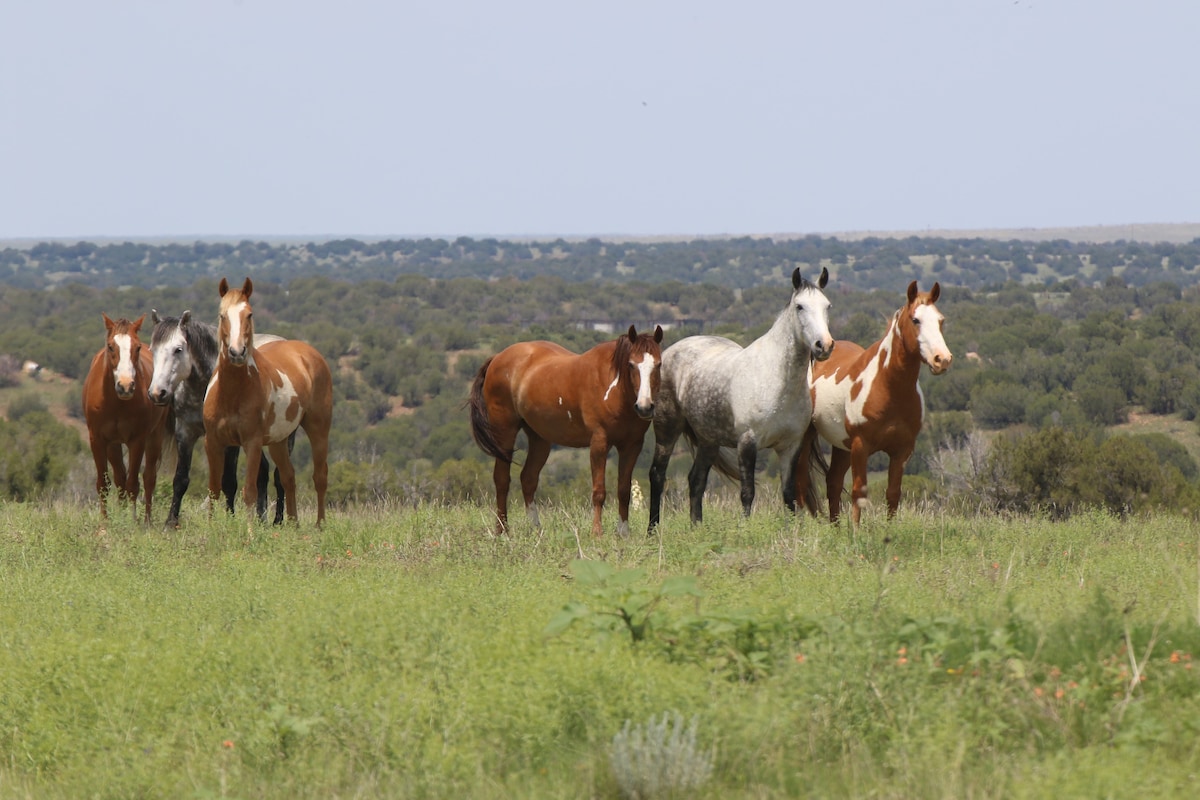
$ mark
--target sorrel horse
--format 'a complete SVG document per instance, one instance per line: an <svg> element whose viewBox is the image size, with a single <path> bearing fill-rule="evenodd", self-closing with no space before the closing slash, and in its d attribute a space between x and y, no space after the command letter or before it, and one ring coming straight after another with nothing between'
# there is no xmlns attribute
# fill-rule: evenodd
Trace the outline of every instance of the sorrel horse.
<svg viewBox="0 0 1200 800"><path fill-rule="evenodd" d="M795 511L794 477L804 431L808 428L812 411L809 390L810 361L827 359L835 346L828 329L829 301L822 292L828 281L828 269L823 269L816 284L802 278L798 268L793 272L791 300L765 334L744 348L729 339L708 335L687 336L664 351L661 391L654 418L655 450L650 472L650 531L658 525L667 467L680 434L685 436L695 456L688 478L691 522L701 522L703 496L711 467L740 481L743 512L749 515L755 494L755 471L758 449L773 449L781 460L783 502ZM721 453L721 448L736 448L736 459Z"/></svg>
<svg viewBox="0 0 1200 800"><path fill-rule="evenodd" d="M205 447L209 468L209 499L214 502L220 490L225 447L241 445L247 455L247 475L258 475L264 447L268 449L280 473L288 520L297 521L295 469L291 463L289 441L299 427L304 430L310 441L313 465L313 481L317 496L317 525L324 521L328 466L327 462L333 403L331 371L326 361L314 347L297 340L278 340L256 346L251 301L253 282L247 277L241 289L233 289L223 277L219 284L218 359L204 402ZM242 493L248 512L257 504L258 486L248 479Z"/></svg>
<svg viewBox="0 0 1200 800"><path fill-rule="evenodd" d="M638 334L632 325L627 334L578 355L546 340L513 344L486 361L475 376L468 401L472 436L481 449L495 459L493 475L496 493L497 535L507 530L507 502L514 445L522 429L528 438L528 450L520 478L526 510L535 526L539 525L534 499L540 473L554 444L576 448L589 447L592 478L593 536L602 535L601 512L606 498L605 471L609 449L616 447L618 458L618 535L629 535L628 517L633 471L654 411L660 377L662 328L657 325L654 334Z"/></svg>
<svg viewBox="0 0 1200 800"><path fill-rule="evenodd" d="M154 325L150 346L154 362L153 377L148 392L151 401L158 405L171 407L175 419L174 434L177 456L173 485L173 496L165 527L178 527L182 500L190 484L190 472L195 443L204 433L203 406L205 394L217 362L218 347L215 327L192 318L190 310L179 317L159 317L156 309L151 310ZM238 446L226 448L221 484L228 511L233 513L237 488ZM260 520L265 519L270 465L263 457L257 477L257 510ZM275 472L276 504L274 522L281 523L284 512L284 493L278 468ZM257 345L281 338L257 333L254 340Z"/></svg>
<svg viewBox="0 0 1200 800"><path fill-rule="evenodd" d="M812 385L813 411L812 424L806 434L805 445L814 444L817 433L833 446L826 479L830 521L838 520L846 470L852 470L851 513L853 525L859 524L861 508L866 504L868 457L881 450L889 455L887 498L888 518L893 517L899 507L903 470L912 453L923 422L924 402L918 379L922 363L927 364L933 374L940 375L950 368L953 357L942 336L944 318L935 305L940 295L940 285L935 282L929 292L921 293L915 280L908 285L906 304L895 313L883 338L866 349L849 341L838 341L832 358L814 367ZM814 517L817 513L816 501L809 493L810 473L806 467L797 471L797 492L809 499L806 504Z"/></svg>
<svg viewBox="0 0 1200 800"><path fill-rule="evenodd" d="M139 487L138 471L145 462L142 478L145 490L144 519L149 524L157 471L167 423L168 411L151 403L146 393L153 367L150 351L141 344L138 334L145 315L132 322L124 318L114 321L103 313L107 334L106 346L95 355L83 384L82 402L96 473L96 483L102 521L107 519L107 498L109 487L108 464L121 499L129 498L133 505L133 515L136 522ZM122 445L128 449L128 470L124 464Z"/></svg>

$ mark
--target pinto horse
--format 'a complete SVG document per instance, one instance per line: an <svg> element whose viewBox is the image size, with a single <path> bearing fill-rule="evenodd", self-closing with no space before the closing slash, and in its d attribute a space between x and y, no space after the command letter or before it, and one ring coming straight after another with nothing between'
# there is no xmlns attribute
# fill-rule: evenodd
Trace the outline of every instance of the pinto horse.
<svg viewBox="0 0 1200 800"><path fill-rule="evenodd" d="M540 473L554 444L576 448L589 447L592 477L593 535L602 535L601 512L606 498L605 471L609 449L618 449L618 535L629 535L628 518L633 471L653 414L660 377L662 328L657 325L654 334L638 334L632 325L627 334L578 355L546 340L513 344L486 361L475 375L468 401L472 436L481 449L495 459L493 475L496 492L497 535L507 530L507 502L514 445L519 431L526 431L529 449L519 478L528 515L535 526L539 525L534 499Z"/></svg>
<svg viewBox="0 0 1200 800"><path fill-rule="evenodd" d="M136 522L139 488L138 470L145 464L142 479L145 488L144 521L149 524L158 465L168 419L168 411L151 403L146 393L153 367L150 351L140 343L138 333L145 315L132 322L123 317L115 322L103 313L107 334L106 346L95 355L83 384L82 402L96 473L96 488L99 496L101 519L107 519L107 498L109 487L108 464L121 499L128 498L133 504L133 515ZM122 444L129 450L128 470L123 461Z"/></svg>
<svg viewBox="0 0 1200 800"><path fill-rule="evenodd" d="M177 457L172 500L166 523L167 528L178 528L182 499L190 484L190 471L195 443L204 434L203 405L206 392L217 362L218 347L215 327L192 318L191 311L185 311L181 317L159 317L156 309L152 309L153 332L150 345L154 364L153 377L148 392L151 401L157 405L170 407L175 418L174 433ZM233 513L237 488L238 446L226 448L221 484L228 511ZM270 466L264 456L257 477L258 498L257 507L259 519L265 519ZM275 472L276 504L274 522L279 525L284 515L284 494L278 468ZM258 345L281 338L257 333L254 340Z"/></svg>
<svg viewBox="0 0 1200 800"><path fill-rule="evenodd" d="M265 446L278 469L283 488L288 520L297 521L295 470L291 462L289 440L300 427L309 437L313 463L313 480L317 496L317 524L324 522L329 438L333 408L331 372L325 359L309 344L295 340L276 340L256 346L250 298L254 287L247 277L241 289L232 289L223 277L219 284L218 359L204 402L205 447L209 469L209 500L215 501L220 491L226 446L241 446L247 455L247 475L257 475ZM254 510L259 490L255 481L247 480L242 495L249 514Z"/></svg>
<svg viewBox="0 0 1200 800"><path fill-rule="evenodd" d="M687 336L664 351L661 396L654 415L655 450L650 472L650 531L658 525L667 467L680 434L685 436L695 455L688 477L691 521L696 524L702 520L702 501L710 469L714 466L729 477L740 479L743 512L749 515L755 494L755 471L758 449L774 449L781 461L783 502L795 511L794 478L802 437L809 424L812 410L808 388L810 361L828 358L835 345L828 329L829 301L822 292L828 281L828 271L823 269L816 285L802 278L798 268L793 273L791 299L767 333L744 348L726 338L714 336ZM736 447L736 458L721 452Z"/></svg>
<svg viewBox="0 0 1200 800"><path fill-rule="evenodd" d="M893 517L899 505L903 472L923 423L924 402L918 379L922 363L927 364L933 374L940 375L950 368L953 357L942 336L944 318L935 305L940 295L940 285L935 282L929 292L921 293L915 280L908 285L906 304L895 313L883 338L866 349L849 341L838 341L832 358L814 367L812 385L813 417L805 439L805 453L818 434L832 445L832 456L825 476L830 520L835 521L839 518L841 495L847 470L852 470L852 523L857 526L867 495L867 464L869 455L883 450L889 457L887 497L888 517ZM809 469L797 470L797 493L809 499ZM812 515L818 514L814 497L806 502Z"/></svg>

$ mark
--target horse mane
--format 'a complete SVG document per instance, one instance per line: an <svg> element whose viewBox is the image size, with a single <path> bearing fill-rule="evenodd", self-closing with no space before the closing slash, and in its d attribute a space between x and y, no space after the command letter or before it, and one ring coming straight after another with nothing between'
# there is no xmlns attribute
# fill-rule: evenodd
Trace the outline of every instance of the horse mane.
<svg viewBox="0 0 1200 800"><path fill-rule="evenodd" d="M153 330L151 341L152 348L158 346L173 329L177 328L181 329L194 355L207 367L215 364L219 349L214 326L197 320L189 314L186 322L179 317L161 317Z"/></svg>

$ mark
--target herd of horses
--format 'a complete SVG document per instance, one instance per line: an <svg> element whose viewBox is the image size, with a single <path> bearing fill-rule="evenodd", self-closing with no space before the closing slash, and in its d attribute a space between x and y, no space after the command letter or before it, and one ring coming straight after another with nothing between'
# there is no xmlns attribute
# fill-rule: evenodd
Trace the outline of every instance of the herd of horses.
<svg viewBox="0 0 1200 800"><path fill-rule="evenodd" d="M790 300L767 332L744 348L724 337L693 334L662 350L662 327L651 336L630 328L628 334L577 356L548 342L524 342L510 346L483 364L473 382L468 401L473 439L494 461L497 533L507 530L507 501L516 437L522 430L530 443L520 477L527 514L537 524L534 494L552 444L590 448L594 534L601 533L600 514L605 498L604 469L609 448L618 448L618 533L627 533L633 467L647 431L653 426L655 445L649 476L649 528L652 533L660 522L667 467L681 435L694 456L688 480L691 522L701 522L704 493L712 467L739 482L743 513L752 512L759 450L773 450L779 458L783 501L794 512L800 500L815 517L819 506L810 473L814 468L825 473L829 520L838 521L846 471L852 471L852 522L857 525L865 502L868 456L879 451L889 455L887 502L889 519L898 509L903 472L923 423L924 403L917 378L923 363L936 375L947 371L953 359L942 334L944 318L937 309L940 285L921 293L915 280L881 340L864 349L851 341L833 341L828 326L827 269L813 283L794 270ZM830 462L825 464L818 435L832 446Z"/></svg>
<svg viewBox="0 0 1200 800"><path fill-rule="evenodd" d="M136 521L140 468L145 491L144 521L149 524L158 464L165 443L173 444L178 454L168 526L178 526L182 497L188 488L194 442L203 434L209 471L208 508L224 490L228 511L234 510L239 447L246 452L248 478L242 494L251 519L265 517L269 467L262 451L267 448L276 465L275 482L278 497L275 521L297 520L295 474L290 457L296 430L303 428L311 443L318 526L324 520L329 436L333 405L332 376L326 360L306 342L255 334L250 300L254 286L248 277L240 289L231 288L223 278L218 287L220 301L217 327L193 320L190 313L159 319L156 310L149 349L138 338L144 315L133 321L104 319L107 331L106 345L94 358L83 385L82 402L95 469L102 521L107 518L108 464L120 497L133 503ZM122 462L122 445L128 450L128 469Z"/></svg>
<svg viewBox="0 0 1200 800"><path fill-rule="evenodd" d="M923 423L924 403L918 379L923 363L936 375L948 370L953 359L943 337L938 284L922 293L914 280L880 340L867 347L832 338L828 326L827 269L811 282L794 270L790 299L768 331L745 347L720 336L690 335L663 349L663 328L638 334L636 327L579 355L546 341L520 342L503 349L480 366L467 398L472 438L494 461L496 533L508 530L507 504L518 434L525 433L527 447L520 482L526 513L538 525L535 497L541 471L554 445L589 449L592 478L593 535L600 535L608 453L617 449L618 534L628 535L633 472L647 432L653 427L655 444L649 475L649 531L659 526L668 464L682 435L694 457L688 476L690 519L700 523L708 475L713 468L740 483L743 513L752 512L759 450L773 450L779 458L783 501L789 510L819 513L812 471L824 472L829 520L838 521L846 472L852 472L851 519L856 526L865 503L868 456L879 451L888 454L887 512L890 519L898 509L903 472ZM187 310L179 318L152 315L154 326L149 349L138 339L144 316L134 321L104 317L108 341L93 361L83 386L83 405L96 472L101 518L107 518L108 466L121 496L132 502L136 521L140 468L145 491L144 520L149 524L158 463L166 445L178 453L168 527L178 526L195 443L204 434L209 477L208 508L224 492L227 510L234 511L239 451L245 450L248 476L242 494L249 519L265 519L270 471L264 448L275 463L276 521L297 520L295 471L290 456L297 429L304 429L311 446L318 526L324 521L329 437L332 418L332 379L327 361L308 343L255 333L250 299L254 285L248 277L239 290L220 280L217 326L196 321ZM826 464L818 439L831 445Z"/></svg>

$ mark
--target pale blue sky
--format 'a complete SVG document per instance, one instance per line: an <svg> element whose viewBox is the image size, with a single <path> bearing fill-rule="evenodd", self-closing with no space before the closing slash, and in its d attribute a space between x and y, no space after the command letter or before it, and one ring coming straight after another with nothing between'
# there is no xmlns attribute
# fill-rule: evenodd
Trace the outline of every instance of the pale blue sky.
<svg viewBox="0 0 1200 800"><path fill-rule="evenodd" d="M920 0L732 2L609 0L603 3L343 0L25 0L0 8L0 237L272 235L694 235L1026 227L1200 221L1200 4L1190 0Z"/></svg>

